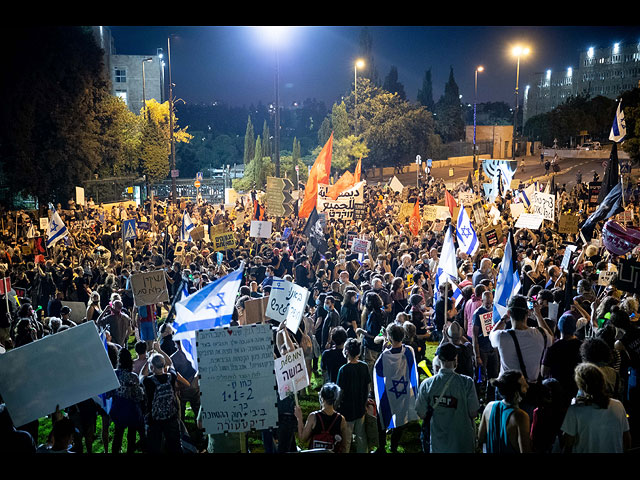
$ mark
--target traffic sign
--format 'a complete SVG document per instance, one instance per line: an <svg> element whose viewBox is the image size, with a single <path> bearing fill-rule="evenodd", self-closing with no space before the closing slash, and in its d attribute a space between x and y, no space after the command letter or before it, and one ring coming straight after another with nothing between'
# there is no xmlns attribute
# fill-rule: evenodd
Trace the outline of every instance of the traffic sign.
<svg viewBox="0 0 640 480"><path fill-rule="evenodd" d="M136 229L136 219L131 219L129 220L124 220L122 230L123 228L123 238L125 241L132 240L137 238Z"/></svg>
<svg viewBox="0 0 640 480"><path fill-rule="evenodd" d="M269 214L278 217L293 215L293 199L291 192L293 189L293 185L291 181L285 178L271 177L267 177L267 186L266 191L267 203L266 207Z"/></svg>
<svg viewBox="0 0 640 480"><path fill-rule="evenodd" d="M200 188L201 184L202 183L198 180L197 179L194 183L194 185L196 188Z"/></svg>
<svg viewBox="0 0 640 480"><path fill-rule="evenodd" d="M201 172L197 172L196 175L196 180L201 181L203 180L203 173Z"/></svg>

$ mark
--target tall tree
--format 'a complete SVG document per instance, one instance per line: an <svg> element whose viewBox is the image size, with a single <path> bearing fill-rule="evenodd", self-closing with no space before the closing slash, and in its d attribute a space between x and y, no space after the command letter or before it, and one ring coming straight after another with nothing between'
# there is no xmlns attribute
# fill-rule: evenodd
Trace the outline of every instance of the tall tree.
<svg viewBox="0 0 640 480"><path fill-rule="evenodd" d="M339 105L334 103L331 114L331 126L334 133L334 139L338 139L343 138L349 135L350 131L348 115L346 109L345 103L341 102Z"/></svg>
<svg viewBox="0 0 640 480"><path fill-rule="evenodd" d="M377 68L375 65L373 54L373 40L368 27L363 27L360 33L360 56L364 59L365 63L361 76L369 79L374 85L379 86L379 78Z"/></svg>
<svg viewBox="0 0 640 480"><path fill-rule="evenodd" d="M401 100L406 100L406 96L403 84L398 81L398 74L397 67L392 65L388 74L385 78L383 85L383 89L391 93L394 93L398 95Z"/></svg>
<svg viewBox="0 0 640 480"><path fill-rule="evenodd" d="M444 93L438 101L435 107L436 117L436 131L446 143L460 140L464 138L465 125L463 108L459 96L459 89L455 80L453 72L453 67L451 67L449 78L445 85Z"/></svg>
<svg viewBox="0 0 640 480"><path fill-rule="evenodd" d="M269 157L273 154L272 149L270 132L268 124L265 118L263 125L262 141L261 143L262 147L262 151L261 156L264 157Z"/></svg>
<svg viewBox="0 0 640 480"><path fill-rule="evenodd" d="M254 155L255 143L255 137L254 128L251 120L251 116L249 116L247 122L244 140L244 155L243 157L245 165L248 164Z"/></svg>
<svg viewBox="0 0 640 480"><path fill-rule="evenodd" d="M428 111L434 112L435 103L433 97L433 87L432 82L431 67L425 73L423 80L422 87L418 92L417 99L419 104L426 107Z"/></svg>

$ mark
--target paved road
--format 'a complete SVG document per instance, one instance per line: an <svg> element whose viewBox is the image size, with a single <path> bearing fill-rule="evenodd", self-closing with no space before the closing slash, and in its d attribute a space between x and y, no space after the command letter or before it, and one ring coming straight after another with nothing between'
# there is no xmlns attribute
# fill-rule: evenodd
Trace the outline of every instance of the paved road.
<svg viewBox="0 0 640 480"><path fill-rule="evenodd" d="M564 159L559 161L560 171L555 174L555 183L560 187L563 183L569 189L576 184L576 173L581 172L583 182L593 181L593 175L596 171L602 181L605 170L602 163L609 157L597 159ZM545 175L544 165L540 163L539 157L525 157L524 168L519 164L514 178L523 181L530 182L531 180L545 182L551 179L551 175ZM432 168L432 175L436 178L442 178L449 187L467 179L468 175L472 168L470 161L468 166L454 166L454 177L449 176L449 167ZM403 185L416 186L416 171L396 175ZM377 178L372 181L378 181L381 179ZM389 180L392 176L384 179Z"/></svg>

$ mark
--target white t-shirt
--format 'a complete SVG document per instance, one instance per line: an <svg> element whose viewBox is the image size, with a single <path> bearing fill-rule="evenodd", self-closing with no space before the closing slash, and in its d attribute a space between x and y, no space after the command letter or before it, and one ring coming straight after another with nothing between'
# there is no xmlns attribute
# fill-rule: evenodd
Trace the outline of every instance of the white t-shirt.
<svg viewBox="0 0 640 480"><path fill-rule="evenodd" d="M629 424L623 404L615 399L610 399L608 409L601 409L594 405L584 405L576 404L570 405L563 422L561 430L569 435L577 438L573 448L574 453L623 453L623 433L629 430Z"/></svg>
<svg viewBox="0 0 640 480"><path fill-rule="evenodd" d="M520 347L529 382L535 382L538 380L545 343L543 335L537 328L530 327L525 330L514 330ZM490 342L493 347L498 349L500 357L500 375L509 370L522 370L518 357L513 338L508 330L493 330L489 335ZM545 331L546 341L546 348L551 345L553 338Z"/></svg>

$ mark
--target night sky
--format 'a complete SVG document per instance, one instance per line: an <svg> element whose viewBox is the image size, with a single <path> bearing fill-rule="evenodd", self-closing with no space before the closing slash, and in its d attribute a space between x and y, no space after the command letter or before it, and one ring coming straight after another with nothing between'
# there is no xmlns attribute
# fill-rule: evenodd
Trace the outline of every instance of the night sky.
<svg viewBox="0 0 640 480"><path fill-rule="evenodd" d="M451 66L464 103L473 103L475 67L482 65L486 71L478 75L478 102L501 101L513 104L516 78L516 60L510 53L512 46L519 43L528 45L533 52L520 62L520 88L522 93L530 74L551 70L578 69L579 51L626 41L640 41L640 26L466 26L370 26L374 60L382 82L393 65L397 67L399 80L404 86L408 101L415 102L426 70L431 68L434 100L442 96ZM175 96L191 103L220 101L233 106L272 102L275 97L275 49L267 44L257 28L234 26L110 26L118 54L155 54L157 47L167 50L167 39L171 34L171 65ZM311 98L325 102L328 108L350 88L354 74L354 64L359 52L360 26L309 26L291 28L288 40L278 50L281 106Z"/></svg>

